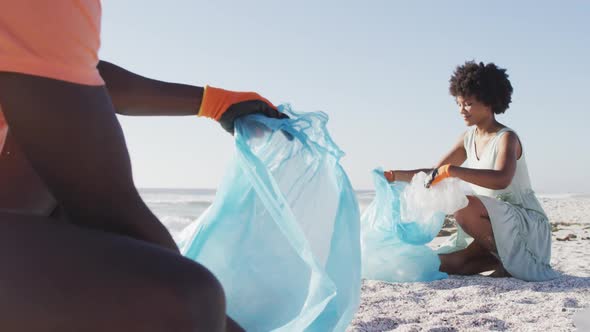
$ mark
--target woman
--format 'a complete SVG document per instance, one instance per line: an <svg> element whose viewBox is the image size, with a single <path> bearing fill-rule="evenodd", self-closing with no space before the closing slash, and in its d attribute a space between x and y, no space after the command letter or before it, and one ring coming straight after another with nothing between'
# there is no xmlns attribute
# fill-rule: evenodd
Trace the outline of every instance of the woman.
<svg viewBox="0 0 590 332"><path fill-rule="evenodd" d="M556 274L549 265L551 248L551 228L547 217L532 189L521 141L514 130L497 121L496 115L504 113L509 107L513 90L505 70L492 63L467 62L456 69L450 80L450 92L456 99L460 114L466 125L472 128L463 134L453 148L438 164L434 170L426 169L406 171L398 170L386 171L385 175L389 181L409 181L419 171L431 172L427 186L436 184L448 177L456 177L470 184L476 195L468 196L469 205L455 213L455 218L460 227L449 248L442 248L440 270L452 274L470 275L493 270L492 276L510 276L529 281L539 281L555 278ZM464 232L473 238L471 244Z"/></svg>

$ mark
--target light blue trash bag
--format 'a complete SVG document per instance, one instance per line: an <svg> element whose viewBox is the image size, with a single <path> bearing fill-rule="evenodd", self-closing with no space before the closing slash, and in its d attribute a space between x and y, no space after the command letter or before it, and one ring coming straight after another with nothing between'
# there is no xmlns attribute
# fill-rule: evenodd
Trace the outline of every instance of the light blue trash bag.
<svg viewBox="0 0 590 332"><path fill-rule="evenodd" d="M236 120L236 158L230 166L211 206L191 228L187 228L180 237L181 250L186 256L199 262L212 271L222 284L227 298L228 314L248 331L345 331L358 307L360 296L360 216L355 194L339 160L343 153L331 139L326 128L328 117L323 113L296 113L287 105L281 105L280 110L289 115L291 119L272 119L257 115Z"/></svg>
<svg viewBox="0 0 590 332"><path fill-rule="evenodd" d="M376 193L374 199L364 212L361 218L362 266L362 276L367 279L397 282L429 281L447 278L447 274L439 271L440 261L436 253L425 244L433 240L441 229L444 221L445 213L440 212L434 213L426 220L414 221L402 221L401 210L401 198L408 184L403 182L394 182L390 184L383 175L383 170L379 168L373 171L373 175Z"/></svg>

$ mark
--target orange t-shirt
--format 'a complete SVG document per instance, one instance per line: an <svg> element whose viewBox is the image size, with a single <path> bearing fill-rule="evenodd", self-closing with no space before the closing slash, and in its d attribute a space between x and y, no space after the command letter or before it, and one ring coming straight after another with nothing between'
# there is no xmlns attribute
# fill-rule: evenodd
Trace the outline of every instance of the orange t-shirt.
<svg viewBox="0 0 590 332"><path fill-rule="evenodd" d="M97 86L105 84L97 69L100 40L101 0L0 0L0 71L21 73L61 80L79 84Z"/></svg>

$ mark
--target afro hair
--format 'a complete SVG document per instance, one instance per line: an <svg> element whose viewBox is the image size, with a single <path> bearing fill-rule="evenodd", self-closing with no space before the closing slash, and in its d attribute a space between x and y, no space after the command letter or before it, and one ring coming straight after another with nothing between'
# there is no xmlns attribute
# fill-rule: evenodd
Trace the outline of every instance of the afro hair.
<svg viewBox="0 0 590 332"><path fill-rule="evenodd" d="M513 89L505 69L499 68L493 63L484 64L483 62L477 63L473 61L469 61L464 64L456 68L450 79L450 85L449 90L451 95L455 97L461 96L464 97L474 97L480 102L490 107L495 114L500 114L505 112L509 106Z"/></svg>

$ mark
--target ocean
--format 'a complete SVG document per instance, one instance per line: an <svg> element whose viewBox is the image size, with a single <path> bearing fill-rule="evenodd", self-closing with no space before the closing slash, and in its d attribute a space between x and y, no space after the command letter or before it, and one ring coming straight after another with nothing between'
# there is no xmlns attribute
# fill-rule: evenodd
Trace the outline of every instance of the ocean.
<svg viewBox="0 0 590 332"><path fill-rule="evenodd" d="M196 221L201 214L214 202L216 189L140 189L140 194L151 210L169 230L175 238L189 224ZM538 194L541 202L548 213L551 222L578 222L590 213L590 195L572 194ZM374 198L375 192L371 190L356 190L356 194L361 214Z"/></svg>
<svg viewBox="0 0 590 332"><path fill-rule="evenodd" d="M175 238L182 229L183 229L191 223L196 221L201 214L211 205L214 200L216 191L215 189L145 189L138 189L141 196L151 210L168 229ZM374 197L374 191L368 190L358 190L356 193L361 211L371 202Z"/></svg>

